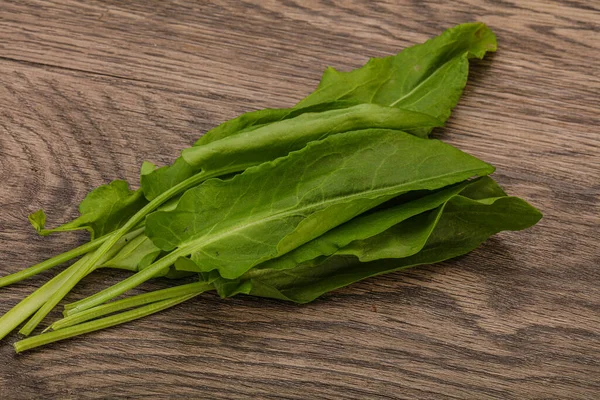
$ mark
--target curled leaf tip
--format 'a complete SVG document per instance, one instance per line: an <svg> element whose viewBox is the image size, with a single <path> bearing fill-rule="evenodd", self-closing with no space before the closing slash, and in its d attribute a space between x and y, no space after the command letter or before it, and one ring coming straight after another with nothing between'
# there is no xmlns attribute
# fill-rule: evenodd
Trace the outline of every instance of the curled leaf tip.
<svg viewBox="0 0 600 400"><path fill-rule="evenodd" d="M470 50L470 55L477 58L482 59L487 52L495 52L497 49L497 43L496 36L492 30L484 23L479 22L474 24L479 27L474 31L473 36L472 46Z"/></svg>
<svg viewBox="0 0 600 400"><path fill-rule="evenodd" d="M140 174L143 175L147 175L153 172L157 167L156 165L151 162L147 161L143 161L140 171Z"/></svg>
<svg viewBox="0 0 600 400"><path fill-rule="evenodd" d="M40 234L43 235L44 230L46 221L46 216L45 212L41 209L40 209L35 212L28 215L28 219L31 224L36 231Z"/></svg>

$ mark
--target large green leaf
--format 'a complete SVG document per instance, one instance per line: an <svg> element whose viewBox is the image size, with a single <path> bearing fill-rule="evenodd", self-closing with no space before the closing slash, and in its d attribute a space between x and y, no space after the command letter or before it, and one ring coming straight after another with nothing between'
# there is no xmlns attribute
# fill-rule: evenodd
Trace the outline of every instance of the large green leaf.
<svg viewBox="0 0 600 400"><path fill-rule="evenodd" d="M362 104L369 104L402 108L430 115L436 121L424 126L394 126L399 129L424 137L436 126L447 119L461 94L468 76L468 59L472 57L482 58L487 51L496 51L495 35L483 23L467 23L449 29L439 36L424 43L407 48L397 55L383 58L372 59L363 67L350 72L339 72L331 68L327 68L317 89L294 107L285 109L267 109L250 112L224 123L206 133L194 144L195 148L184 150L184 157L179 159L171 166L163 167L142 175L142 186L145 195L149 200L197 172L199 167L198 161L210 157L237 157L239 149L226 148L231 144L238 145L244 143L251 146L241 148L256 155L264 153L276 157L286 155L276 151L286 147L280 142L288 137L287 127L297 128L306 119L298 119L304 114L312 114L311 121L315 113L332 112L339 117L345 115L334 111ZM268 131L271 124L277 124L270 132L277 132L279 136L265 147L262 140L252 138ZM291 150L301 147L307 140L297 142L295 138L286 145ZM222 141L240 135L242 140ZM349 115L346 124L352 124L355 118ZM392 127L379 124L368 127ZM297 120L287 124L285 120ZM210 144L210 148L201 148Z"/></svg>
<svg viewBox="0 0 600 400"><path fill-rule="evenodd" d="M195 146L184 150L181 157L170 167L165 167L149 172L151 168L146 167L142 169L142 187L147 198L151 199L197 172L221 171L225 174L239 172L249 167L287 155L289 152L301 149L310 141L322 139L328 136L349 131L371 128L385 128L409 131L441 126L441 122L425 114L400 109L369 104L363 104L355 106L320 112L306 113L293 118L264 125L200 146Z"/></svg>
<svg viewBox="0 0 600 400"><path fill-rule="evenodd" d="M135 191L129 189L127 182L120 180L116 180L106 185L103 185L91 191L79 205L80 216L72 221L52 229L45 229L46 217L43 209L29 215L29 220L40 235L46 235L56 232L86 229L91 232L93 238L109 233L123 225L130 217L147 203L140 189Z"/></svg>
<svg viewBox="0 0 600 400"><path fill-rule="evenodd" d="M271 123L300 115L306 112L317 112L345 108L353 104L341 102L321 104L296 110L292 108L286 109L264 109L246 113L238 117L223 123L209 131L196 142L193 146L205 145L242 132L246 133L265 126ZM145 161L141 173L141 185L145 196L148 200L152 200L160 194L198 172L198 167L194 168L185 161L183 157L178 157L172 165L157 168L151 163Z"/></svg>
<svg viewBox="0 0 600 400"><path fill-rule="evenodd" d="M370 128L385 128L405 131L417 128L440 126L440 122L425 114L399 109L369 104L362 104L353 107L316 113L306 113L294 118L272 123L253 130L235 135L201 146L197 146L186 149L182 152L183 159L193 168L204 171L225 170L232 172L241 171L249 167L284 156L293 151L301 149L309 142L322 139L331 135Z"/></svg>
<svg viewBox="0 0 600 400"><path fill-rule="evenodd" d="M203 135L194 145L204 145L240 132L273 122L295 117L303 113L323 111L364 103L372 103L380 105L407 108L417 111L427 113L441 120L446 120L461 94L468 75L468 58L475 57L482 58L487 51L496 51L496 39L492 31L482 23L466 23L448 29L439 36L428 41L405 49L397 55L383 58L373 58L364 67L348 72L339 72L331 67L327 68L316 90L292 108L284 109L268 109L249 112L222 124Z"/></svg>
<svg viewBox="0 0 600 400"><path fill-rule="evenodd" d="M259 269L289 269L320 257L333 254L352 243L366 239L384 232L403 221L417 215L436 208L448 201L452 197L466 190L467 187L477 185L481 180L492 181L488 176L472 181L467 181L431 192L421 193L404 202L404 195L399 197L334 228L320 236L281 256L267 261L255 267ZM193 263L181 263L177 268L188 271L200 272L199 266ZM392 207L388 203L395 203Z"/></svg>
<svg viewBox="0 0 600 400"><path fill-rule="evenodd" d="M288 269L322 256L330 255L349 245L375 236L410 218L436 208L445 203L451 198L464 191L466 187L477 185L481 180L492 181L490 177L483 177L474 182L465 182L447 187L407 202L361 215L335 228L278 258L270 260L256 267L264 269Z"/></svg>
<svg viewBox="0 0 600 400"><path fill-rule="evenodd" d="M371 103L388 106L405 108L425 113L443 121L449 117L452 109L456 104L466 83L468 74L468 59L473 57L482 58L487 51L496 51L496 39L492 31L484 23L467 23L450 28L440 35L424 43L410 47L396 55L382 58L372 58L364 67L348 72L339 72L330 67L325 72L317 90L301 101L296 107L305 107L320 103L338 101L349 101L359 103Z"/></svg>
<svg viewBox="0 0 600 400"><path fill-rule="evenodd" d="M520 230L530 227L539 221L541 213L521 199L507 196L473 199L460 195L456 195L437 208L411 217L379 234L366 239L353 242L330 255L318 257L289 269L256 268L249 271L238 280L212 279L213 283L223 297L242 293L303 303L311 301L325 293L366 278L418 265L435 263L462 255L474 249L495 233L505 230Z"/></svg>
<svg viewBox="0 0 600 400"><path fill-rule="evenodd" d="M477 175L482 176L493 172L493 167L440 141L423 139L398 131L372 129L331 136L321 141L313 142L303 149L287 156L249 169L229 180L212 179L197 187L189 190L183 195L174 211L153 213L146 219L146 233L158 247L168 251L178 248L173 255L193 255L193 259L203 271L218 270L223 277L235 278L260 263L286 253L360 214L400 194L418 190L432 190L451 185Z"/></svg>

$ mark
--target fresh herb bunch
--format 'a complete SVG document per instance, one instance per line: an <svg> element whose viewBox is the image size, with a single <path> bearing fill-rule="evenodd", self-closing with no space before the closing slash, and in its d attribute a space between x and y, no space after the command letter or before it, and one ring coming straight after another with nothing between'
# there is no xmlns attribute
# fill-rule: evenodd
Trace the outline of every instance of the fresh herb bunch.
<svg viewBox="0 0 600 400"><path fill-rule="evenodd" d="M50 325L51 331L14 343L17 352L136 319L173 306L212 289L224 298L241 293L302 303L309 302L325 293L366 278L422 264L434 263L467 253L501 230L522 230L535 224L542 215L525 201L508 195L489 177L494 167L445 143L428 138L429 133L448 119L466 84L470 57L482 58L486 52L496 50L496 36L482 23L461 24L430 40L389 57L372 59L361 68L344 73L327 68L317 89L291 109L267 109L246 113L209 131L170 166L159 168L145 161L141 170L141 188L133 192L125 181L116 181L93 190L81 203L79 218L53 229L45 229L46 216L41 210L28 217L40 235L82 229L91 232L90 242L14 274L0 278L0 287L14 283L76 258L80 258L0 318L0 340L27 320L20 333L27 336L82 278L99 268L115 268L135 272L119 283L85 299L65 306L64 318ZM195 278L193 282L115 301L110 301L154 277Z"/></svg>

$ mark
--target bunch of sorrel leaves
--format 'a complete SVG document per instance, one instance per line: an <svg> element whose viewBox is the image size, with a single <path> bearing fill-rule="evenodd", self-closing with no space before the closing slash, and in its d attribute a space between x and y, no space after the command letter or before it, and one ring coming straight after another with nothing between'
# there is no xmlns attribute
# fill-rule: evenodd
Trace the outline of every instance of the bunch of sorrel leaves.
<svg viewBox="0 0 600 400"><path fill-rule="evenodd" d="M495 35L481 22L458 25L425 43L405 49L398 55L370 60L363 67L346 73L327 68L316 90L290 109L267 109L246 113L209 131L170 166L159 168L145 162L141 169L141 188L134 192L125 181L115 181L91 191L79 206L81 217L53 229L45 229L45 213L40 210L28 218L41 235L86 228L91 234L90 242L17 273L0 278L0 286L6 286L76 258L80 258L0 318L0 339L26 321L19 333L28 336L81 279L99 268L115 268L134 272L119 283L92 296L65 306L64 318L52 324L41 334L15 343L18 352L63 339L112 326L163 310L212 289L224 298L241 293L302 303L309 302L325 293L363 279L417 265L438 262L467 253L501 230L522 230L535 224L542 215L522 199L508 196L490 176L494 167L445 143L428 138L429 133L448 119L466 84L470 58L479 58L496 49ZM110 301L148 280L157 277L174 278L175 287Z"/></svg>

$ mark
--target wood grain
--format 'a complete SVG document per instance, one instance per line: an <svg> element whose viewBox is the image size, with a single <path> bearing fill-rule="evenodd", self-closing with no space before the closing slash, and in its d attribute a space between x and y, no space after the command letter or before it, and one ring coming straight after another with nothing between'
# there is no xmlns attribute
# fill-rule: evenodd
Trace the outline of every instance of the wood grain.
<svg viewBox="0 0 600 400"><path fill-rule="evenodd" d="M27 214L43 206L53 225L76 215L76 205L91 188L119 177L136 184L142 160L166 164L207 129L250 109L291 106L314 88L326 64L345 70L362 65L369 56L387 55L428 38L457 23L478 20L487 23L498 35L500 51L473 65L468 87L447 128L436 133L444 140L497 166L496 179L511 193L526 198L542 210L546 218L526 232L500 234L469 255L453 261L367 280L303 307L245 296L223 301L208 294L173 309L142 320L21 355L13 355L14 334L0 343L0 398L204 398L369 399L412 398L533 399L537 398L592 399L600 394L600 154L600 41L598 4L581 0L480 1L460 0L442 6L434 1L236 1L220 2L144 1L0 1L0 274L11 273L86 240L84 235L69 234L39 239L28 225ZM1 291L0 312L4 312L53 274L53 272ZM103 271L84 280L68 300L98 291L123 275ZM158 280L143 287L149 290L166 284Z"/></svg>

